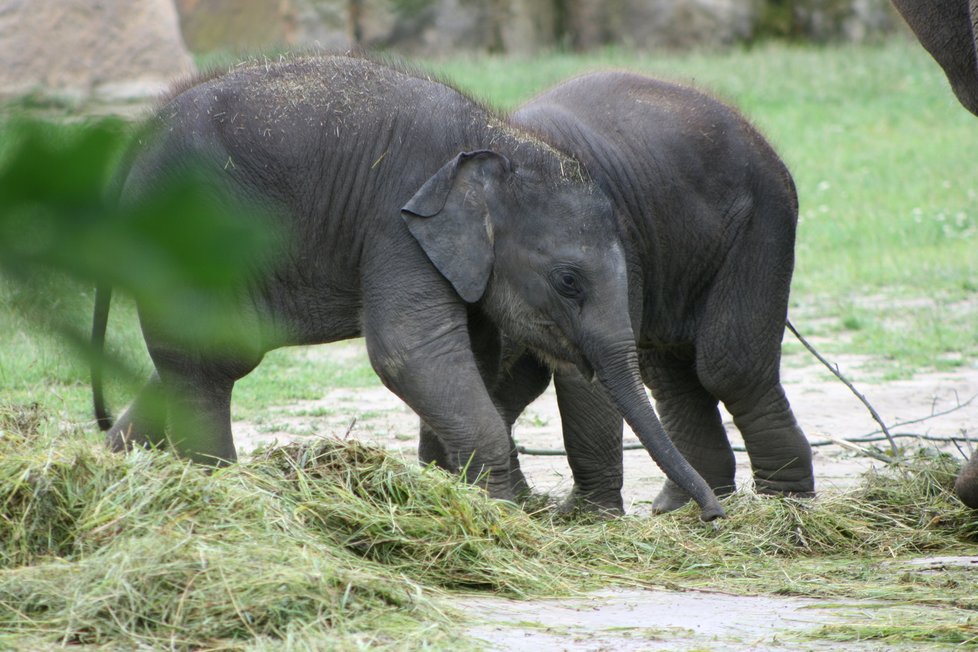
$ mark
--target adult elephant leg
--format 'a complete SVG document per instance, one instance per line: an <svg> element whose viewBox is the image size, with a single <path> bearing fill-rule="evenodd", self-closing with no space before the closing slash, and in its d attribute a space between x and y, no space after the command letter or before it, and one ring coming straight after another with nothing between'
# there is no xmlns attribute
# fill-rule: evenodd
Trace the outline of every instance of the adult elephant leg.
<svg viewBox="0 0 978 652"><path fill-rule="evenodd" d="M970 459L963 467L955 481L954 488L956 494L965 505L974 509L978 509L978 452L975 452Z"/></svg>
<svg viewBox="0 0 978 652"><path fill-rule="evenodd" d="M623 483L622 417L602 387L585 379L580 373L570 369L556 371L554 379L567 459L574 478L574 487L561 509L566 512L578 509L616 515L624 514L621 491Z"/></svg>
<svg viewBox="0 0 978 652"><path fill-rule="evenodd" d="M165 445L166 419L166 406L159 374L155 371L134 400L106 433L106 444L112 451L119 452L129 449L133 446L156 447Z"/></svg>
<svg viewBox="0 0 978 652"><path fill-rule="evenodd" d="M718 410L718 400L705 389L698 379L692 359L682 359L672 354L643 350L640 362L644 380L651 389L662 424L679 450L707 482L717 495L727 495L735 489L735 459ZM689 494L668 479L653 502L653 510L662 513L677 509L690 500Z"/></svg>

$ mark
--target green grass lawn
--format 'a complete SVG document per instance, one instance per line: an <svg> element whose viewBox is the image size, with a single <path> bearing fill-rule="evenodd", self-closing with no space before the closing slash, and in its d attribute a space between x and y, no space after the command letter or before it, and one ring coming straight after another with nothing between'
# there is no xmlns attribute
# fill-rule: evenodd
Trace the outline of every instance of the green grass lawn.
<svg viewBox="0 0 978 652"><path fill-rule="evenodd" d="M718 54L637 54L614 50L586 56L556 54L528 60L463 57L427 64L479 98L506 111L560 80L591 69L626 68L696 85L738 106L772 141L792 170L800 192L801 216L791 311L797 327L818 337L819 345L829 353L848 352L873 355L887 376L904 376L918 370L973 364L978 355L978 148L978 120L957 105L938 67L915 43L898 39L880 45L825 48L773 44ZM90 289L77 286L48 298L0 281L0 388L7 401L40 401L74 422L90 419L86 368L44 330L44 320L27 322L17 314L17 308L53 301L82 327L89 321ZM318 396L335 383L362 385L376 382L366 364L332 370L302 354L288 350L276 352L236 390L235 410L246 416L271 404ZM145 372L148 368L132 306L116 298L110 328L110 348ZM112 394L117 405L133 395L132 381L116 385Z"/></svg>
<svg viewBox="0 0 978 652"><path fill-rule="evenodd" d="M922 368L946 368L972 362L978 352L978 171L978 120L956 102L939 67L914 42L898 39L880 45L825 48L770 44L722 55L637 55L613 50L594 57L557 56L519 66L505 60L462 60L438 66L466 89L507 110L569 76L594 69L624 68L696 86L736 105L764 132L791 169L798 187L801 208L792 304L792 317L801 330L820 335L820 345L830 352L846 351L880 356L889 375L905 375ZM834 344L833 333L849 335Z"/></svg>

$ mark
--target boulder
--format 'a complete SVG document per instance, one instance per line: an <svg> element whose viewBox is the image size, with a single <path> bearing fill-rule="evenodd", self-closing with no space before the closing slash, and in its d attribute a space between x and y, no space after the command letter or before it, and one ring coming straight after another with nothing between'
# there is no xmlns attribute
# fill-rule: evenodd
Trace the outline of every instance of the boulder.
<svg viewBox="0 0 978 652"><path fill-rule="evenodd" d="M0 95L7 98L28 94L36 94L78 101L91 99L112 101L142 99L159 94L172 79L194 72L193 62L181 38L176 12L171 0L38 0L0 0Z"/></svg>

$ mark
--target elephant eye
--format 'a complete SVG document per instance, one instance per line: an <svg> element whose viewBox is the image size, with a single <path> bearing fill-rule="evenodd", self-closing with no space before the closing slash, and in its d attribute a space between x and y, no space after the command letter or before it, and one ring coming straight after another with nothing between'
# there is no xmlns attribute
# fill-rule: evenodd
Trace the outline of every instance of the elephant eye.
<svg viewBox="0 0 978 652"><path fill-rule="evenodd" d="M567 298L571 299L580 300L584 294L581 282L577 274L572 270L564 268L554 270L551 275L551 282L558 293Z"/></svg>

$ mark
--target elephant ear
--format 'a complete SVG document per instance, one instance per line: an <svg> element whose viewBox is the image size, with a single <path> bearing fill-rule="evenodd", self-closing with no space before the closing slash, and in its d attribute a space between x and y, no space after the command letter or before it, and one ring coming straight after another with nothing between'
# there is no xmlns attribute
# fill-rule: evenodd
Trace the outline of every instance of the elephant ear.
<svg viewBox="0 0 978 652"><path fill-rule="evenodd" d="M488 149L460 154L446 164L427 180L401 210L401 214L413 236L419 243L435 267L453 286L463 300L469 303L477 302L484 294L492 269L494 258L487 202L487 192L499 184L511 168L507 158Z"/></svg>

